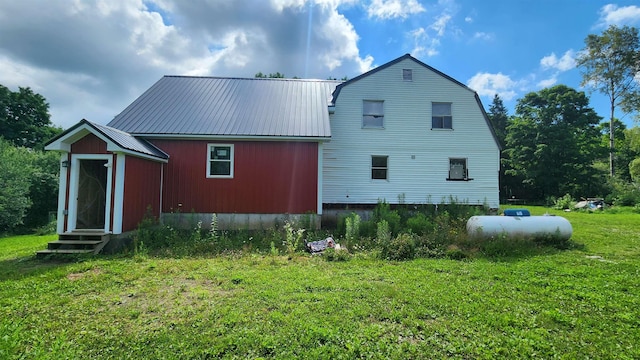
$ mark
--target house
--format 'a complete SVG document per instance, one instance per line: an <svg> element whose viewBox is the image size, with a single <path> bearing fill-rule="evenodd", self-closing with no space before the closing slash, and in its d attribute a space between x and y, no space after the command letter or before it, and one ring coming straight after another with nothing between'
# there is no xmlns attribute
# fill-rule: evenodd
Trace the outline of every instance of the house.
<svg viewBox="0 0 640 360"><path fill-rule="evenodd" d="M308 215L319 218L327 208L375 204L382 198L391 203L436 203L452 198L469 203L498 207L499 146L477 94L466 86L407 54L348 81L168 76L162 78L105 126L83 120L50 141L45 149L61 152L58 234L89 231L118 235L133 230L147 212L171 221L194 217L207 223L215 212L222 223L240 223L253 228L288 216Z"/></svg>

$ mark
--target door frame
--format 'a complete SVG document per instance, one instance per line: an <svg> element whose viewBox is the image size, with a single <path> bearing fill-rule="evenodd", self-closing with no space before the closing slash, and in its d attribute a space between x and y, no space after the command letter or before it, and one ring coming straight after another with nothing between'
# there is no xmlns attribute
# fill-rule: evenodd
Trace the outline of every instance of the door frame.
<svg viewBox="0 0 640 360"><path fill-rule="evenodd" d="M112 193L113 165L113 154L71 154L70 172L69 195L69 202L67 222L67 231L70 232L76 230L77 226L78 200L78 195L80 175L80 160L106 160L107 172L105 202L105 222L104 229L85 229L88 230L102 230L106 233L110 233L111 226Z"/></svg>

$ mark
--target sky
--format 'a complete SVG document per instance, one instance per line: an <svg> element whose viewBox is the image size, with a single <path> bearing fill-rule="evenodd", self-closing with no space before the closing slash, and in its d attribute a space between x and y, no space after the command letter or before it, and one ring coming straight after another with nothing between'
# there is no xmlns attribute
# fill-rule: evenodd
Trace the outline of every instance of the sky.
<svg viewBox="0 0 640 360"><path fill-rule="evenodd" d="M286 77L317 78L351 78L407 53L474 89L487 110L495 93L500 95L512 115L516 101L528 93L558 84L564 84L587 93L596 112L606 120L609 112L608 98L580 87L581 75L574 59L584 46L584 39L590 34L599 34L610 25L640 27L640 6L634 1L558 0L237 0L0 0L0 83L13 91L25 86L44 96L50 105L51 121L66 129L84 118L100 124L107 123L164 75L252 77L257 73L283 73ZM632 115L616 114L629 126L635 125Z"/></svg>

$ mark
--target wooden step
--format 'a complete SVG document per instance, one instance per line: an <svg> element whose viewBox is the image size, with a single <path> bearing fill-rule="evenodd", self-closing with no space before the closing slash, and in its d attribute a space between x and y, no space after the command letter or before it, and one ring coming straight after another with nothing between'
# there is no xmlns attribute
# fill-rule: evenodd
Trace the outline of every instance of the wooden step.
<svg viewBox="0 0 640 360"><path fill-rule="evenodd" d="M56 240L58 241L49 242L49 244L72 245L96 245L101 243L103 241L99 240Z"/></svg>
<svg viewBox="0 0 640 360"><path fill-rule="evenodd" d="M39 256L54 254L78 254L89 253L98 254L110 240L110 234L105 233L102 231L74 231L58 235L58 240L48 243L47 249L35 253Z"/></svg>
<svg viewBox="0 0 640 360"><path fill-rule="evenodd" d="M43 256L43 255L60 254L85 254L92 253L95 251L92 249L44 249L46 250L41 250L36 252L36 255Z"/></svg>

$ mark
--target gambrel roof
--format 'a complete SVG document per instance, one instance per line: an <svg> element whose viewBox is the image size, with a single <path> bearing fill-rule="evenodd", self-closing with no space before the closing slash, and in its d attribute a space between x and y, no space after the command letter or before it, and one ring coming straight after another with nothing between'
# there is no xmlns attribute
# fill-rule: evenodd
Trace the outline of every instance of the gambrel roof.
<svg viewBox="0 0 640 360"><path fill-rule="evenodd" d="M331 138L328 108L333 91L340 81L322 80L201 77L181 76L165 76L156 83L110 122L107 126L138 136L150 137L157 136L185 136L278 137Z"/></svg>

